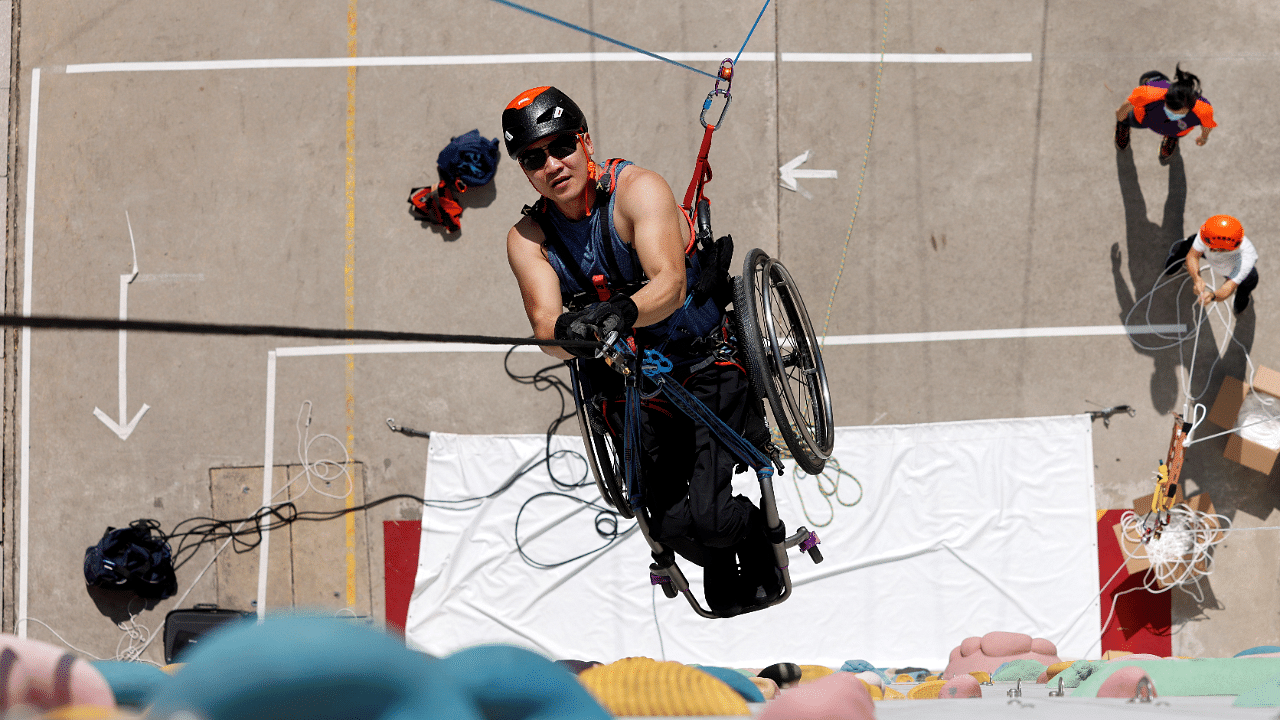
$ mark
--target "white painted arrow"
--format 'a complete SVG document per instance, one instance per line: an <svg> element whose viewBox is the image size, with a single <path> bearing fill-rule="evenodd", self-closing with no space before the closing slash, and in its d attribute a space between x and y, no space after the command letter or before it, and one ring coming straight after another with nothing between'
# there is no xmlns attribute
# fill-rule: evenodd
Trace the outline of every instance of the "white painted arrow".
<svg viewBox="0 0 1280 720"><path fill-rule="evenodd" d="M812 201L812 195L797 185L796 178L833 179L838 177L836 170L800 170L799 166L808 160L811 152L809 149L804 152L779 168L781 181L780 186L793 191L798 192Z"/></svg>
<svg viewBox="0 0 1280 720"><path fill-rule="evenodd" d="M126 345L126 330L120 330L118 358L119 374L119 423L113 420L104 412L95 406L94 414L116 434L125 441L135 428L143 414L150 408L145 402L132 420L127 420ZM120 276L119 320L127 320L127 286L139 275L134 240L130 221L126 210L126 216L133 253L133 266L131 274Z"/></svg>

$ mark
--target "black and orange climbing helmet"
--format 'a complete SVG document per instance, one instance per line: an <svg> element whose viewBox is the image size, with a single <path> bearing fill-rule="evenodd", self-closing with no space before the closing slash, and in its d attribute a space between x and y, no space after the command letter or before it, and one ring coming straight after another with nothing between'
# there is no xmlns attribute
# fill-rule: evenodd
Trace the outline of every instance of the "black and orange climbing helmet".
<svg viewBox="0 0 1280 720"><path fill-rule="evenodd" d="M545 137L567 133L588 131L587 121L577 104L557 88L550 86L544 86L527 90L514 98L504 110L501 119L505 146L509 156L513 159L530 145Z"/></svg>

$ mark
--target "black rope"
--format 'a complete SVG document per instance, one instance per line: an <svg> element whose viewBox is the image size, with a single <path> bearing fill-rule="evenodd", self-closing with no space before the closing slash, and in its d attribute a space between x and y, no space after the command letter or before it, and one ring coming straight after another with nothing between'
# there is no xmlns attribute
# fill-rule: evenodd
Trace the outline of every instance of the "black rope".
<svg viewBox="0 0 1280 720"><path fill-rule="evenodd" d="M600 342L569 340L542 340L527 338L372 330L312 328L293 326L255 325L138 320L125 320L102 318L2 314L0 318L0 326L44 329L122 331L214 335L296 337L348 340L375 340L408 342L465 343L496 345L529 345L574 348L595 348L600 346Z"/></svg>
<svg viewBox="0 0 1280 720"><path fill-rule="evenodd" d="M179 522L164 538L174 546L174 569L186 564L202 546L229 540L234 553L246 553L260 546L264 530L276 530L300 521L319 522L336 519L351 513L362 512L394 500L408 500L426 507L462 511L474 509L479 503L496 497L507 491L522 477L539 467L544 467L554 486L562 491L570 491L591 485L587 469L580 478L566 480L557 477L552 465L554 459L577 457L586 469L587 460L579 453L569 450L551 451L552 438L563 423L576 417L576 405L572 401L572 390L566 380L552 373L564 367L563 362L549 365L527 375L518 374L510 366L514 347L504 355L504 369L512 380L540 391L554 390L559 398L560 410L548 427L543 455L538 461L528 463L491 492L473 497L449 500L430 499L410 494L394 494L358 506L329 511L302 511L291 501L257 509L250 517L224 520L208 517L194 517ZM567 564L604 550L630 533L634 526L619 529L619 513L609 508L564 492L546 491L534 494L523 502L514 522L512 531L519 555L527 564L540 569L549 569ZM519 525L524 512L533 501L552 497L571 500L596 510L593 526L604 544L560 561L544 562L533 558L527 553L520 538Z"/></svg>

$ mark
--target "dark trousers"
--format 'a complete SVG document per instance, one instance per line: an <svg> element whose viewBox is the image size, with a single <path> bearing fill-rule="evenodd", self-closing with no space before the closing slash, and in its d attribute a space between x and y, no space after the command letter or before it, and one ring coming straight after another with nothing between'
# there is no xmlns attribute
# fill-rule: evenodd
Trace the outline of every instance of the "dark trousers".
<svg viewBox="0 0 1280 720"><path fill-rule="evenodd" d="M714 610L745 603L762 584L767 591L778 590L772 546L766 537L763 514L747 497L732 494L732 479L739 461L709 427L687 416L661 395L642 402L640 464L645 506L649 512L651 537L703 569L707 600ZM769 440L762 401L752 391L745 371L737 364L713 364L689 375L677 369L672 376L729 426L758 447ZM604 415L614 438L621 438L625 410L619 380L597 378L611 385L604 393Z"/></svg>
<svg viewBox="0 0 1280 720"><path fill-rule="evenodd" d="M1182 266L1193 245L1196 236L1192 235L1184 239L1175 242L1171 247L1165 262L1165 274L1171 275L1176 273ZM1246 309L1250 301L1251 294L1258 284L1259 276L1256 266L1251 271L1238 286L1234 294L1233 305L1233 312L1238 315Z"/></svg>

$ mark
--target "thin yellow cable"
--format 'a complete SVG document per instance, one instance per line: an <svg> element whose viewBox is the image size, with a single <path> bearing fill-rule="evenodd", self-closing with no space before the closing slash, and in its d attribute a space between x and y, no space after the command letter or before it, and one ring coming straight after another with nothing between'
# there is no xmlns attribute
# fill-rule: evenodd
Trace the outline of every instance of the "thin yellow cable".
<svg viewBox="0 0 1280 720"><path fill-rule="evenodd" d="M345 200L346 220L345 239L346 243L344 281L346 320L346 329L355 328L354 301L355 222L355 98L357 67L353 65L347 68L347 107L345 141ZM346 566L346 605L352 608L356 606L355 525L354 513L349 512L345 514ZM347 354L345 370L346 390L346 449L349 457L354 456L355 401L354 397L355 355ZM357 57L357 0L348 0L348 53L351 58ZM345 504L347 510L354 508L354 491L347 494ZM352 470L348 464L348 474Z"/></svg>
<svg viewBox="0 0 1280 720"><path fill-rule="evenodd" d="M882 80L889 14L889 0L886 0L884 9L881 44L869 130L867 136L854 206L840 259L838 270L829 299L820 342L824 347L835 296L844 270L853 227L858 211L867 168L871 141L875 126Z"/></svg>

